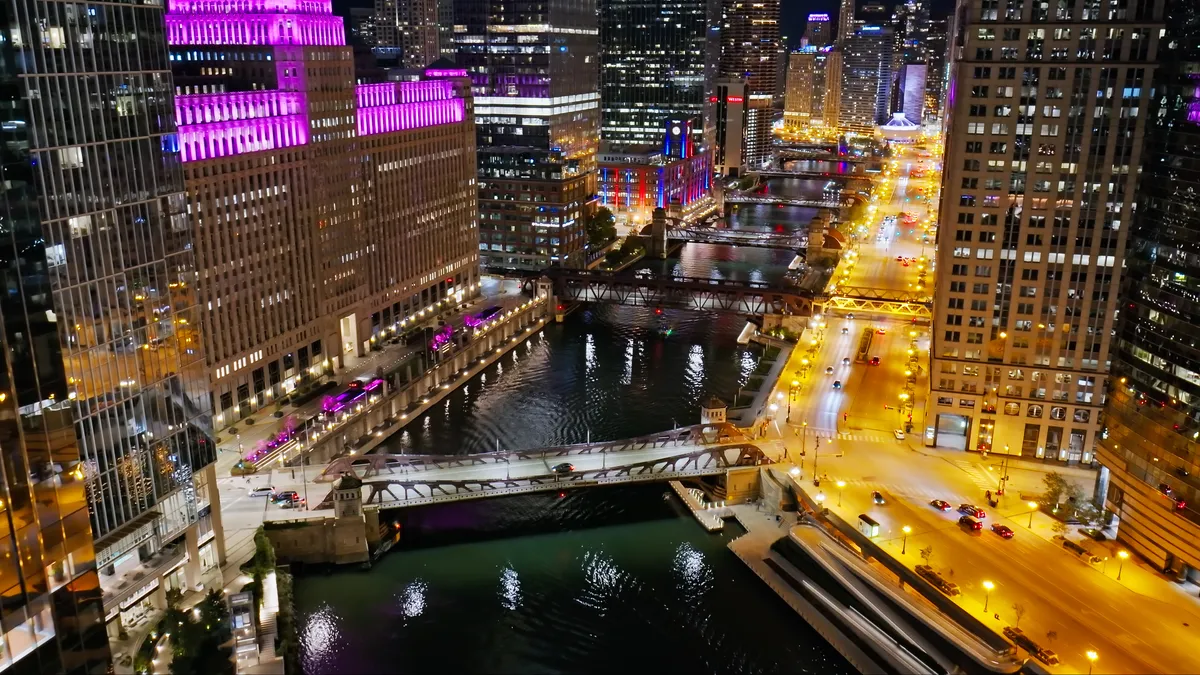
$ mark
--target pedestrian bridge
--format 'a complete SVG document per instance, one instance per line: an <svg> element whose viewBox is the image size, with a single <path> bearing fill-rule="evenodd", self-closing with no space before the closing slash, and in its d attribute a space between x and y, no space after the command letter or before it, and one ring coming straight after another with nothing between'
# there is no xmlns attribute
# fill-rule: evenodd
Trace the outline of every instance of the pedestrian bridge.
<svg viewBox="0 0 1200 675"><path fill-rule="evenodd" d="M375 454L343 457L331 462L317 478L317 482L330 482L347 472L363 479L363 503L392 508L599 485L612 485L724 474L729 468L767 464L772 461L731 424L688 426L659 434L611 442L560 446L523 451L457 455L415 455ZM332 508L332 494L326 496L314 509ZM555 472L553 468L565 463L573 466L570 471Z"/></svg>

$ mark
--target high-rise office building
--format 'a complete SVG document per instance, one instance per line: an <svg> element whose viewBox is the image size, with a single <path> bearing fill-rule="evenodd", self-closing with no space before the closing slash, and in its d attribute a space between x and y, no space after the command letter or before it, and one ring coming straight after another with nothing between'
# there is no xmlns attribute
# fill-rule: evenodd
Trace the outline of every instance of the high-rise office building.
<svg viewBox="0 0 1200 675"><path fill-rule="evenodd" d="M736 79L719 79L716 86L717 95L714 158L714 170L717 175L733 177L739 176L744 168L745 135L748 113L746 86L744 81Z"/></svg>
<svg viewBox="0 0 1200 675"><path fill-rule="evenodd" d="M376 34L376 11L372 8L351 8L349 20L349 43L366 47L373 47L377 45Z"/></svg>
<svg viewBox="0 0 1200 675"><path fill-rule="evenodd" d="M443 39L439 28L441 15L438 0L375 0L376 28L376 42L379 47L398 50L402 67L412 69L419 69L428 66L441 56L441 43Z"/></svg>
<svg viewBox="0 0 1200 675"><path fill-rule="evenodd" d="M772 139L772 111L778 85L778 61L781 42L778 22L781 0L724 0L721 36L721 74L723 78L744 79L747 87L746 102L747 110L746 143L743 160L746 167L756 168L769 158Z"/></svg>
<svg viewBox="0 0 1200 675"><path fill-rule="evenodd" d="M1101 485L1107 484L1106 506L1120 517L1119 540L1169 575L1200 581L1200 451L1200 341L1200 258L1197 254L1200 220L1196 194L1200 193L1200 94L1195 73L1200 72L1200 27L1194 6L1179 0L1168 4L1165 36L1158 41L1161 69L1153 84L1156 99L1145 118L1151 120L1139 191L1139 206L1132 223L1120 308L1113 381L1109 391L1097 456L1103 467ZM1130 86L1148 90L1153 80L1148 76ZM1126 28L1133 49L1132 30ZM1138 30L1155 30L1152 24Z"/></svg>
<svg viewBox="0 0 1200 675"><path fill-rule="evenodd" d="M908 64L902 65L897 74L892 111L901 112L908 121L920 126L924 120L924 108L926 101L926 85L927 68L926 64Z"/></svg>
<svg viewBox="0 0 1200 675"><path fill-rule="evenodd" d="M836 41L839 46L844 45L847 40L852 36L855 28L856 16L856 0L840 0L839 6L838 23L838 29L836 37Z"/></svg>
<svg viewBox="0 0 1200 675"><path fill-rule="evenodd" d="M568 0L547 4L539 1L457 0L455 6L457 65L468 70L476 96L480 230L479 251L486 266L507 269L536 269L558 264L571 266L582 263L586 240L583 222L597 201L596 163L600 128L598 21L595 0Z"/></svg>
<svg viewBox="0 0 1200 675"><path fill-rule="evenodd" d="M824 126L829 129L837 129L840 117L841 103L842 69L842 61L843 53L840 47L835 47L827 51L819 53L817 57L817 72L823 76L818 79L824 82L815 93L816 96L820 96L820 91L824 92L818 103L814 104L814 118L818 111Z"/></svg>
<svg viewBox="0 0 1200 675"><path fill-rule="evenodd" d="M947 71L948 37L948 19L935 19L930 21L925 35L926 75L926 102L925 107L926 121L931 122L941 119L944 105Z"/></svg>
<svg viewBox="0 0 1200 675"><path fill-rule="evenodd" d="M889 120L892 82L892 38L890 29L876 25L859 25L842 47L842 63L839 126L844 130L870 134L877 124Z"/></svg>
<svg viewBox="0 0 1200 675"><path fill-rule="evenodd" d="M1096 13L1089 5L1061 6L1009 3L1003 10L986 0L970 0L955 35L942 190L932 359L927 424L938 445L1031 457L1090 463L1109 381L1117 292L1132 215L1162 20L1160 3L1146 3L1115 13Z"/></svg>
<svg viewBox="0 0 1200 675"><path fill-rule="evenodd" d="M442 58L453 61L456 51L454 40L454 0L437 0L438 26L438 49Z"/></svg>
<svg viewBox="0 0 1200 675"><path fill-rule="evenodd" d="M662 143L666 120L681 117L694 120L701 145L712 141L703 135L705 128L711 129L711 106L717 64L709 61L714 55L708 43L709 31L720 22L719 4L710 0L600 0L600 87L602 114L601 138L614 147L657 146Z"/></svg>
<svg viewBox="0 0 1200 675"><path fill-rule="evenodd" d="M831 33L832 26L829 15L824 13L814 13L808 15L804 38L808 46L815 47L819 49L827 46L833 43L833 36Z"/></svg>
<svg viewBox="0 0 1200 675"><path fill-rule="evenodd" d="M212 546L209 496L215 497L214 462L191 246L171 103L172 91L161 5L98 5L85 10L66 3L17 1L3 5L1 159L4 175L2 209L7 289L0 306L6 364L0 370L0 435L5 441L0 486L0 546L5 551L0 569L5 619L0 634L0 667L27 673L104 673L109 667L106 620L119 630L121 615L156 590L194 586L219 557ZM128 32L112 31L113 25L140 26L135 49Z"/></svg>
<svg viewBox="0 0 1200 675"><path fill-rule="evenodd" d="M785 130L798 131L809 125L812 114L814 88L816 77L816 64L817 48L806 47L792 52L789 57L784 117Z"/></svg>
<svg viewBox="0 0 1200 675"><path fill-rule="evenodd" d="M422 310L473 295L478 275L474 135L471 100L465 75L454 71L429 71L423 80L356 83L351 50L344 44L341 19L332 15L328 0L292 5L289 14L273 14L269 4L256 11L230 0L221 14L212 12L213 0L176 1L166 19L176 85L175 110L203 308L192 324L202 322L217 424L228 425L338 366L352 365L391 330L401 328ZM292 33L273 31L288 21L301 27ZM225 37L214 30L218 21L230 31Z"/></svg>

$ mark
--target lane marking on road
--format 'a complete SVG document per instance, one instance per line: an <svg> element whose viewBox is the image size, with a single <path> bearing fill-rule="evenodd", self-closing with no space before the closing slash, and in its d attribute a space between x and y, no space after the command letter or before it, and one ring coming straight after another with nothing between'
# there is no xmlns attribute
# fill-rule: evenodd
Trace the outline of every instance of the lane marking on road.
<svg viewBox="0 0 1200 675"><path fill-rule="evenodd" d="M998 487L997 481L992 479L987 473L983 471L976 465L963 460L953 460L953 464L961 469L971 478L973 483L983 491L990 491Z"/></svg>

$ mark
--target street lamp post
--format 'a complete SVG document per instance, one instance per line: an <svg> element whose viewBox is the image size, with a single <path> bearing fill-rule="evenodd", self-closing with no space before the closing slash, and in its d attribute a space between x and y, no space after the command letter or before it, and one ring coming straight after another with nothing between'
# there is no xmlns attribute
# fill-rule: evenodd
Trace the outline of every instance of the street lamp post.
<svg viewBox="0 0 1200 675"><path fill-rule="evenodd" d="M836 484L839 490L839 495L838 506L841 507L842 505L842 491L846 484L845 481L839 480Z"/></svg>
<svg viewBox="0 0 1200 675"><path fill-rule="evenodd" d="M988 580L984 580L982 584L985 590L985 602L983 610L986 614L990 598L990 593L994 588L994 583Z"/></svg>
<svg viewBox="0 0 1200 675"><path fill-rule="evenodd" d="M902 527L903 536L902 549L902 555L906 554L906 547L907 537L911 530L910 526L906 525Z"/></svg>
<svg viewBox="0 0 1200 675"><path fill-rule="evenodd" d="M1089 650L1086 652L1086 656L1089 661L1089 675L1092 675L1092 671L1094 664L1098 657L1098 653L1094 650Z"/></svg>
<svg viewBox="0 0 1200 675"><path fill-rule="evenodd" d="M1031 509L1030 514L1028 529L1032 528L1033 515L1037 512L1039 505L1037 502L1029 501L1031 502L1027 502L1027 506Z"/></svg>
<svg viewBox="0 0 1200 675"><path fill-rule="evenodd" d="M1117 580L1120 580L1123 569L1123 564L1125 560L1129 558L1129 554L1126 550L1121 550L1116 553L1120 561L1118 571Z"/></svg>

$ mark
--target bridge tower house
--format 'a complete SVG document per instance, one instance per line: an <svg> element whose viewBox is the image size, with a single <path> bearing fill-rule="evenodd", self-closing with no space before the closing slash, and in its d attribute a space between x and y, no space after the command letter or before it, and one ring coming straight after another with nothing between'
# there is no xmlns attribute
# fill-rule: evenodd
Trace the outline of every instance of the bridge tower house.
<svg viewBox="0 0 1200 675"><path fill-rule="evenodd" d="M714 396L704 403L701 410L701 424L707 425L712 424L724 424L727 420L727 404L720 399Z"/></svg>
<svg viewBox="0 0 1200 675"><path fill-rule="evenodd" d="M358 478L350 473L343 473L332 485L332 496L336 518L361 518L363 513L362 508L362 498L361 491L363 482Z"/></svg>
<svg viewBox="0 0 1200 675"><path fill-rule="evenodd" d="M649 249L650 255L662 259L667 258L668 248L668 240L667 236L668 230L667 215L665 209L658 207L653 211L650 230L651 239Z"/></svg>

